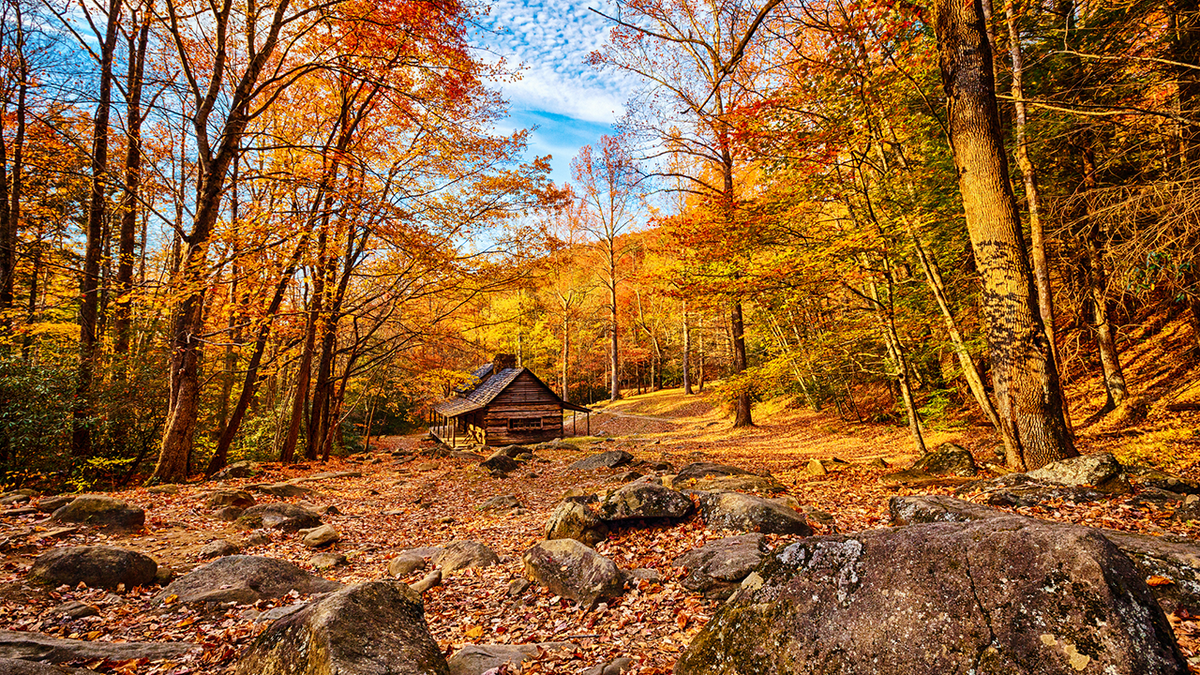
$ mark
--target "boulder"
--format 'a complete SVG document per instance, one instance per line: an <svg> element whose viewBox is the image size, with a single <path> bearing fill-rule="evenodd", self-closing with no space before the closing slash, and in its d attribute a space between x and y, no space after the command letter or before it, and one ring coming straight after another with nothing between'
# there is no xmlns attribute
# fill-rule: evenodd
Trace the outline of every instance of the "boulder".
<svg viewBox="0 0 1200 675"><path fill-rule="evenodd" d="M505 665L509 666L508 672L520 672L520 664L527 660L536 656L542 651L547 651L575 646L571 643L558 642L554 643L522 644L516 645L507 644L465 645L447 660L450 675L479 675Z"/></svg>
<svg viewBox="0 0 1200 675"><path fill-rule="evenodd" d="M480 511L506 511L523 508L523 506L517 498L513 495L499 495L486 500L475 508Z"/></svg>
<svg viewBox="0 0 1200 675"><path fill-rule="evenodd" d="M444 550L434 558L434 562L440 567L443 577L458 570L473 567L483 567L499 564L499 557L489 548L479 542L468 540L455 540L445 545Z"/></svg>
<svg viewBox="0 0 1200 675"><path fill-rule="evenodd" d="M325 552L316 554L309 558L308 563L318 570L326 570L345 565L348 563L347 557L342 554Z"/></svg>
<svg viewBox="0 0 1200 675"><path fill-rule="evenodd" d="M424 557L406 552L403 552L390 560L388 566L389 574L393 577L404 577L416 571L424 569L427 565L427 561Z"/></svg>
<svg viewBox="0 0 1200 675"><path fill-rule="evenodd" d="M680 583L687 589L703 593L710 598L723 599L729 596L740 582L748 576L769 554L764 535L755 533L733 536L710 542L675 559L671 565L685 569L685 574Z"/></svg>
<svg viewBox="0 0 1200 675"><path fill-rule="evenodd" d="M256 556L235 555L222 557L175 580L153 599L156 604L207 602L228 602L248 604L261 600L281 597L294 590L301 594L325 593L341 588L341 584L314 575L291 563L276 559Z"/></svg>
<svg viewBox="0 0 1200 675"><path fill-rule="evenodd" d="M260 472L256 463L249 461L240 461L229 465L212 476L213 480L225 480L231 478L247 478Z"/></svg>
<svg viewBox="0 0 1200 675"><path fill-rule="evenodd" d="M29 578L45 584L74 586L82 582L92 588L115 588L122 583L127 588L149 585L154 582L158 566L155 560L139 552L110 546L59 547L37 557L29 571Z"/></svg>
<svg viewBox="0 0 1200 675"><path fill-rule="evenodd" d="M705 478L744 475L750 475L749 471L737 467L705 462L696 462L683 466L673 479L676 484L681 484L685 481L692 480L700 480Z"/></svg>
<svg viewBox="0 0 1200 675"><path fill-rule="evenodd" d="M1071 675L1086 671L1114 675L1188 673L1166 618L1130 560L1105 538L1085 528L1020 518L995 518L968 523L932 523L839 536L813 537L775 551L699 632L674 668L678 675L722 673L945 673Z"/></svg>
<svg viewBox="0 0 1200 675"><path fill-rule="evenodd" d="M225 539L217 539L210 542L201 548L197 554L198 559L210 559L239 554L241 550L239 546Z"/></svg>
<svg viewBox="0 0 1200 675"><path fill-rule="evenodd" d="M303 533L302 543L305 547L314 549L328 546L338 541L340 537L339 532L331 525L325 524Z"/></svg>
<svg viewBox="0 0 1200 675"><path fill-rule="evenodd" d="M47 611L47 615L51 617L71 620L91 616L98 616L100 612L97 606L78 601L69 601L54 607Z"/></svg>
<svg viewBox="0 0 1200 675"><path fill-rule="evenodd" d="M60 523L78 523L99 526L103 528L121 531L136 531L143 528L145 520L145 513L143 509L131 506L122 500L102 495L86 494L77 497L53 512L53 519Z"/></svg>
<svg viewBox="0 0 1200 675"><path fill-rule="evenodd" d="M437 644L430 635L424 616L421 598L404 584L394 580L380 580L351 586L314 602L272 623L240 657L235 672L239 675L326 675L332 673L347 675L449 675L448 666Z"/></svg>
<svg viewBox="0 0 1200 675"><path fill-rule="evenodd" d="M714 530L731 530L803 536L810 536L813 532L804 515L773 500L734 492L698 492L701 515L707 527Z"/></svg>
<svg viewBox="0 0 1200 675"><path fill-rule="evenodd" d="M1193 494L1200 495L1200 482L1195 481L1147 467L1126 467L1127 473L1132 474L1135 482L1143 488L1150 488L1177 494Z"/></svg>
<svg viewBox="0 0 1200 675"><path fill-rule="evenodd" d="M1006 512L943 495L918 495L891 498L888 503L892 526L900 526L918 523L945 522L968 522L990 518L1008 516Z"/></svg>
<svg viewBox="0 0 1200 675"><path fill-rule="evenodd" d="M0 505L5 506L30 503L37 493L31 489L17 489L19 490L8 491L0 494Z"/></svg>
<svg viewBox="0 0 1200 675"><path fill-rule="evenodd" d="M558 595L576 600L583 606L589 608L595 605L600 599L618 597L623 592L624 576L613 561L574 539L555 539L541 542L528 549L523 556L524 568L527 576Z"/></svg>
<svg viewBox="0 0 1200 675"><path fill-rule="evenodd" d="M242 516L245 510L237 507L223 507L216 510L213 515L218 519L222 521L229 522L235 521Z"/></svg>
<svg viewBox="0 0 1200 675"><path fill-rule="evenodd" d="M567 500L559 504L550 515L546 528L545 538L549 540L558 539L573 539L589 546L593 546L607 537L608 531L608 525L603 521L585 505L576 501Z"/></svg>
<svg viewBox="0 0 1200 675"><path fill-rule="evenodd" d="M971 482L956 490L955 495L984 494L989 504L997 506L1033 506L1049 502L1089 503L1108 499L1111 495L1087 486L1072 486L1047 482L1035 479L1024 473L1012 473L988 480Z"/></svg>
<svg viewBox="0 0 1200 675"><path fill-rule="evenodd" d="M761 476L750 474L730 476L718 476L700 479L685 486L698 491L708 491L755 492L765 494L774 494L786 491L787 487L771 476Z"/></svg>
<svg viewBox="0 0 1200 675"><path fill-rule="evenodd" d="M682 493L655 483L647 482L636 482L625 485L610 494L598 507L598 516L605 521L615 521L650 518L684 518L694 509L690 499Z"/></svg>
<svg viewBox="0 0 1200 675"><path fill-rule="evenodd" d="M53 513L58 509L69 504L77 498L77 495L57 495L59 496L46 497L38 500L36 507L39 512L48 513Z"/></svg>
<svg viewBox="0 0 1200 675"><path fill-rule="evenodd" d="M504 454L503 452L497 451L486 459L480 462L480 466L486 469L494 475L502 474L506 474L520 467L520 463Z"/></svg>
<svg viewBox="0 0 1200 675"><path fill-rule="evenodd" d="M321 523L319 516L309 510L294 504L284 503L259 504L245 510L236 522L242 527L248 529L268 528L286 532L296 532L302 529L319 527Z"/></svg>
<svg viewBox="0 0 1200 675"><path fill-rule="evenodd" d="M221 489L209 494L206 501L208 508L213 509L224 507L232 507L240 509L245 509L255 505L256 501L250 493L244 490Z"/></svg>
<svg viewBox="0 0 1200 675"><path fill-rule="evenodd" d="M571 470L593 470L605 468L616 468L628 464L633 460L633 456L629 452L622 450L611 450L588 456L575 462L567 467Z"/></svg>
<svg viewBox="0 0 1200 675"><path fill-rule="evenodd" d="M1172 536L1158 537L1104 529L1095 529L1131 559L1143 579L1151 581L1150 589L1166 612L1171 613L1184 608L1195 614L1200 614L1200 545L1190 539ZM1010 513L945 496L892 497L888 505L893 525L934 522L967 522L996 518L1011 518Z"/></svg>
<svg viewBox="0 0 1200 675"><path fill-rule="evenodd" d="M943 443L932 452L928 452L917 460L908 470L934 475L952 475L966 477L977 475L979 471L972 455L969 451L962 447L953 443Z"/></svg>
<svg viewBox="0 0 1200 675"><path fill-rule="evenodd" d="M178 659L188 653L201 651L198 645L179 642L166 643L160 642L107 642L57 638L29 632L0 630L0 659L15 659L56 663L83 661L123 661L143 659L153 660ZM11 671L0 668L0 672L7 674Z"/></svg>
<svg viewBox="0 0 1200 675"><path fill-rule="evenodd" d="M1029 478L1038 481L1070 486L1089 486L1110 494L1123 494L1130 491L1129 481L1123 467L1111 453L1094 453L1057 461L1026 473Z"/></svg>
<svg viewBox="0 0 1200 675"><path fill-rule="evenodd" d="M528 447L520 445L510 445L499 448L496 452L517 460L521 455L532 455L532 450Z"/></svg>

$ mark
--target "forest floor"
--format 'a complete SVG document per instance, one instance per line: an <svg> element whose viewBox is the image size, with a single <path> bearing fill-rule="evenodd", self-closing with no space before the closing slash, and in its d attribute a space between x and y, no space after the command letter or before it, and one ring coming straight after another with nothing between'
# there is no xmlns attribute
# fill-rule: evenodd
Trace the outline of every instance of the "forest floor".
<svg viewBox="0 0 1200 675"><path fill-rule="evenodd" d="M264 625L252 621L262 610L297 601L293 596L208 614L184 607L169 614L150 610L155 589L101 590L37 587L23 582L33 558L57 545L114 544L145 552L180 574L200 565L198 550L213 539L243 540L247 534L206 508L205 495L215 489L308 476L321 472L357 471L362 475L305 483L318 492L304 499L318 506L336 506L338 514L324 516L342 535L334 550L347 556L349 564L317 573L345 584L386 577L388 560L401 550L472 538L498 552L501 565L463 570L424 594L426 617L433 637L448 655L467 643L573 642L576 648L547 653L527 664L523 672L574 673L621 656L634 657L641 675L668 673L680 653L719 605L681 587L673 558L724 533L707 531L697 517L670 525L655 523L618 528L596 549L625 569L647 567L660 571L663 583L644 583L590 613L536 585L516 597L508 594L510 582L522 576L521 553L542 538L547 517L569 487L600 491L615 488L624 468L585 472L568 470L568 464L598 450L626 449L638 459L669 462L677 467L693 461L711 461L773 474L806 511L821 511L833 518L810 518L817 533L849 532L887 525L887 499L896 495L952 492L950 485L912 489L880 482L884 470L867 464L878 458L899 469L916 458L905 427L847 422L829 412L815 413L772 400L755 406L756 427L731 430L728 415L703 398L669 390L633 396L606 406L590 420L592 436L569 439L578 449L538 450L539 459L501 479L492 477L471 459L397 457L392 451L421 446L419 435L379 439L367 453L323 463L261 465L265 473L254 478L188 483L175 494L149 493L144 487L117 491L112 495L147 509L145 532L110 536L86 530L59 540L41 536L51 527L36 516L6 517L0 510L0 539L11 543L0 565L0 628L103 641L188 641L204 647L201 653L182 662L95 662L83 665L109 673L226 673ZM1200 479L1200 448L1194 434L1199 422L1194 411L1168 412L1151 403L1136 422L1120 427L1098 423L1079 429L1081 451L1115 451L1124 462L1157 457L1162 468ZM1126 496L1084 505L1057 504L1014 510L1040 518L1155 534L1200 535L1197 524L1171 520L1174 506L1132 501ZM971 450L979 462L995 462L995 442L986 428L962 426L929 431L928 447L951 441ZM268 531L269 541L242 552L285 559L311 569L309 552L296 536ZM47 608L75 599L97 606L100 615L71 621L47 618ZM1200 623L1183 616L1171 619L1187 657L1200 655ZM525 506L525 512L496 514L479 511L476 506L497 495L513 495ZM834 457L850 462L849 468L824 475L809 475L808 461ZM1194 383L1194 372L1167 369L1162 379ZM1172 402L1192 392L1178 383L1169 392ZM1099 406L1076 395L1081 410ZM1130 369L1146 382L1139 367Z"/></svg>

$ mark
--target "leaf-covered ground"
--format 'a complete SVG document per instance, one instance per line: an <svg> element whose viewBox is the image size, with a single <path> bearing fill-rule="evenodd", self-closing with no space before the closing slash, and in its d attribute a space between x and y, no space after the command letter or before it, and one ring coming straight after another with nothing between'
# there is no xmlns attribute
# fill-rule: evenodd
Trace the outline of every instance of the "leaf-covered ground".
<svg viewBox="0 0 1200 675"><path fill-rule="evenodd" d="M237 655L263 627L252 620L260 611L297 601L292 597L207 615L182 606L167 614L150 611L149 599L158 589L129 589L113 592L84 589L43 589L24 584L24 574L36 555L54 546L110 543L144 551L180 574L198 565L197 550L216 537L242 541L247 535L206 508L204 495L214 489L335 471L359 471L363 475L305 483L318 492L303 500L318 506L336 505L338 514L324 517L342 533L335 550L347 556L350 564L319 573L347 584L386 576L388 560L399 550L470 538L487 544L503 558L500 566L460 571L425 594L426 617L434 637L448 655L466 643L572 642L578 647L546 653L523 672L573 673L619 656L634 657L642 674L669 672L679 653L717 607L681 587L670 561L691 548L727 533L707 531L696 518L678 524L643 523L617 531L597 548L623 568L650 567L662 573L663 583L642 582L619 599L588 613L536 586L510 597L509 583L522 576L521 553L542 537L546 517L568 488L611 489L626 468L585 472L567 470L570 463L596 450L622 448L642 459L682 464L699 460L733 464L756 472L771 471L805 510L830 513L832 520L813 514L814 530L847 532L887 525L887 498L916 490L886 486L877 479L887 470L867 465L874 459L905 467L914 455L904 428L842 422L833 416L760 405L758 427L732 431L722 413L703 401L671 391L632 397L592 417L592 432L611 435L576 439L581 449L540 451L538 459L504 479L493 478L469 459L397 458L393 450L420 448L418 436L384 439L367 454L323 464L263 467L267 473L250 479L186 484L175 494L152 493L140 487L115 494L148 510L146 531L137 535L108 537L88 530L64 537L48 536L54 528L32 516L0 517L0 539L6 542L0 574L0 629L35 631L91 640L164 640L193 642L204 647L199 656L180 662L78 664L111 673L219 673L231 670ZM1038 517L1134 531L1198 535L1195 525L1171 521L1172 507L1138 502L1126 496L1089 506L1057 505L1020 511ZM270 532L269 541L243 552L282 558L307 567L311 554L296 536ZM979 462L994 461L994 446L980 429L931 432L931 445L953 440L972 450ZM82 600L99 608L99 616L67 621L46 618L46 609L69 600ZM524 513L486 513L475 508L491 496L512 494L526 507ZM852 463L847 469L818 477L807 473L809 459L836 457ZM1176 631L1190 657L1197 648L1197 623L1175 617ZM1176 468L1193 477L1197 466L1186 460ZM1081 444L1102 447L1106 440L1083 437ZM929 486L919 492L951 492L951 486ZM256 494L262 504L275 498ZM1186 444L1176 455L1188 456Z"/></svg>

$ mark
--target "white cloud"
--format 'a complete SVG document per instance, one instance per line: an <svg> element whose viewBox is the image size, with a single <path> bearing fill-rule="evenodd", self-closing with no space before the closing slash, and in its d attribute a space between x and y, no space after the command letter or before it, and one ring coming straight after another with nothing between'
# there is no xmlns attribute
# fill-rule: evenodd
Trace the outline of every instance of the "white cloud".
<svg viewBox="0 0 1200 675"><path fill-rule="evenodd" d="M629 80L619 74L601 71L587 64L587 55L605 45L610 27L604 18L588 10L589 5L603 8L603 2L562 0L501 0L491 4L491 11L485 22L492 32L478 32L475 39L481 47L521 69L521 79L497 84L498 88L516 110L542 111L590 122L610 124L622 115L629 90Z"/></svg>

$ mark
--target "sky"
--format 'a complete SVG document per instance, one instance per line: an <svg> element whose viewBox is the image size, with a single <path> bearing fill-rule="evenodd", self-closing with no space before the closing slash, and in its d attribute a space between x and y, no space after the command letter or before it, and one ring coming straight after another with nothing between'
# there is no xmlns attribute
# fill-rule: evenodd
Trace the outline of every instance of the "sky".
<svg viewBox="0 0 1200 675"><path fill-rule="evenodd" d="M511 116L501 131L535 127L529 149L529 156L552 155L553 179L560 184L570 180L570 163L583 145L596 144L602 135L613 133L613 123L623 114L630 84L625 77L599 71L586 63L587 55L605 44L610 26L606 19L590 11L589 6L604 10L604 0L501 0L491 3L491 12L484 22L489 31L476 31L472 41L486 52L484 58L505 58L511 68L521 68L521 78L517 81L497 83L497 88L511 104Z"/></svg>

